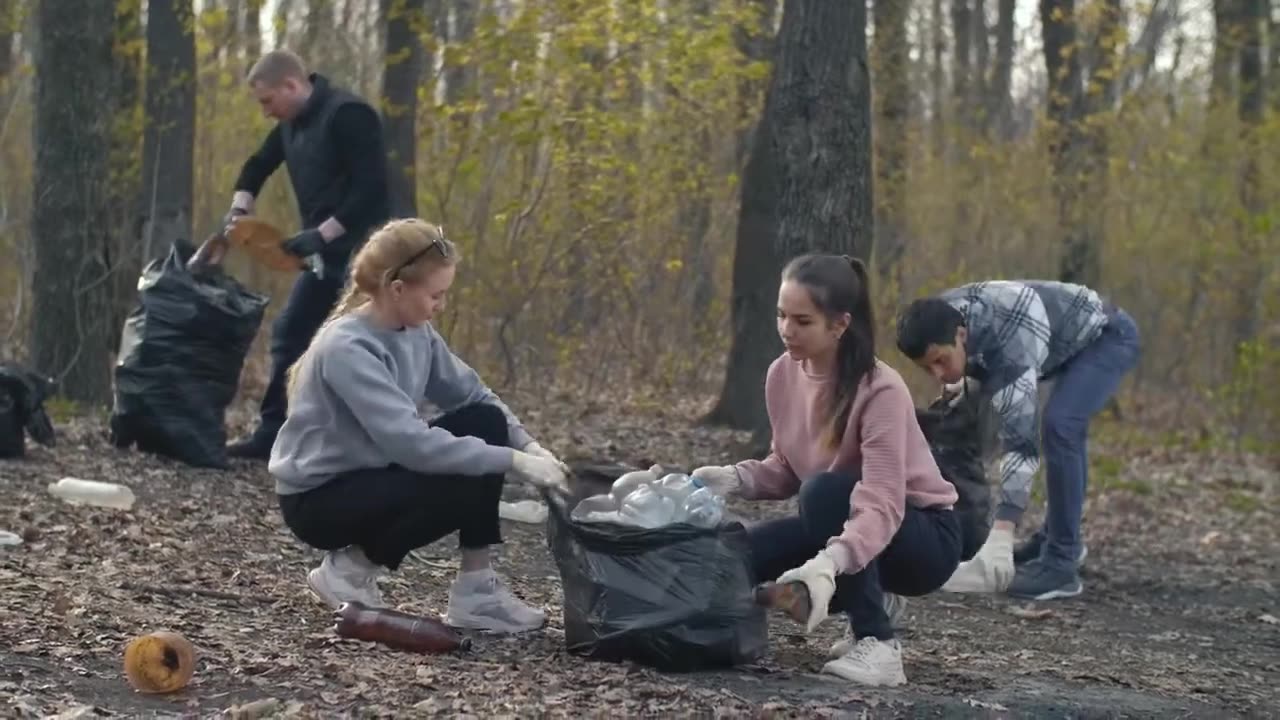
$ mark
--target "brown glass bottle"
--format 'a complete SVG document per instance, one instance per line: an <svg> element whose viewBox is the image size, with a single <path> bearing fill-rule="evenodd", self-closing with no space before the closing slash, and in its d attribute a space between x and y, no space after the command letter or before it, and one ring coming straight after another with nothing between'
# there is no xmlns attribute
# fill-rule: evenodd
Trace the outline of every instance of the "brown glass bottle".
<svg viewBox="0 0 1280 720"><path fill-rule="evenodd" d="M370 608L358 602L349 602L341 605L334 613L335 625L334 630L340 637L377 642L396 649L425 654L451 652L457 650L468 650L471 645L470 638L463 637L437 619L413 615L385 608Z"/></svg>
<svg viewBox="0 0 1280 720"><path fill-rule="evenodd" d="M754 594L756 604L768 608L783 610L796 622L804 623L808 620L811 610L811 600L807 586L803 582L795 581L787 583L778 583L768 582L757 585Z"/></svg>

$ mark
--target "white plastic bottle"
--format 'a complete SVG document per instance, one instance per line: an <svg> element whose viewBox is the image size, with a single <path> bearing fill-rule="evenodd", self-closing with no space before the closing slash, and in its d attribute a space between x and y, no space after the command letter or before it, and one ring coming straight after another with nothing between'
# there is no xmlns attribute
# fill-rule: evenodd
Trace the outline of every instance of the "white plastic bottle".
<svg viewBox="0 0 1280 720"><path fill-rule="evenodd" d="M71 503L113 508L127 511L131 509L135 502L135 496L130 488L117 484L86 480L70 477L65 477L55 483L51 483L48 487L50 493Z"/></svg>

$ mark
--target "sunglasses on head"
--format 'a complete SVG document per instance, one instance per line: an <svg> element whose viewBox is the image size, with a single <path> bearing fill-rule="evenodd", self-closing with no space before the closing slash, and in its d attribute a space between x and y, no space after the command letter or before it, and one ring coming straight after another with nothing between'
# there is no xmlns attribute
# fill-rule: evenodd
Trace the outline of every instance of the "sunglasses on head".
<svg viewBox="0 0 1280 720"><path fill-rule="evenodd" d="M448 258L449 252L445 243L443 228L440 228L438 236L433 238L428 246L413 255L405 262L398 267L392 277L397 277L406 269L415 263L433 249L438 249L442 257Z"/></svg>

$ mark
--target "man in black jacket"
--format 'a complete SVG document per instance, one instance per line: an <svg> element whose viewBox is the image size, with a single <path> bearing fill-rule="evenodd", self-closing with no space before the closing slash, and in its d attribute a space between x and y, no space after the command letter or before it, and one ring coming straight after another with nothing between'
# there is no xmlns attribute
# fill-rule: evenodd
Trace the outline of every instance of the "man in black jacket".
<svg viewBox="0 0 1280 720"><path fill-rule="evenodd" d="M253 434L227 447L230 457L266 459L286 413L286 374L289 367L299 358L335 304L345 283L348 261L371 232L390 218L391 212L386 170L386 154L379 114L368 102L345 90L333 87L324 76L308 72L301 58L285 49L266 53L249 71L247 81L264 114L278 121L258 150L243 164L226 221L231 225L238 216L252 214L254 201L266 180L282 163L286 166L298 205L302 230L288 240L284 249L302 258L320 258L299 275L272 328L270 380L261 403L259 426Z"/></svg>

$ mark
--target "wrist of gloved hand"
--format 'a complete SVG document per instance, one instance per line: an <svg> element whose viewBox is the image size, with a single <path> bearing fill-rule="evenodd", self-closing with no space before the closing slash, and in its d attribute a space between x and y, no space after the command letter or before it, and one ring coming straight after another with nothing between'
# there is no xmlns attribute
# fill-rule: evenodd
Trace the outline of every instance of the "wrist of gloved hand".
<svg viewBox="0 0 1280 720"><path fill-rule="evenodd" d="M723 497L738 495L742 489L742 480L735 466L729 465L727 466L704 466L696 469L689 475L699 481L714 493Z"/></svg>
<svg viewBox="0 0 1280 720"><path fill-rule="evenodd" d="M320 253L324 248L326 243L323 236L318 229L312 228L298 233L284 243L284 250L298 257L303 258Z"/></svg>
<svg viewBox="0 0 1280 720"><path fill-rule="evenodd" d="M1003 592L1012 580L1015 572L1013 560L1013 534L1011 530L993 528L982 546L972 559L960 564L952 576L942 588L945 592L962 593L990 593Z"/></svg>
<svg viewBox="0 0 1280 720"><path fill-rule="evenodd" d="M556 455L542 446L536 441L531 441L521 450L525 453L549 459L563 466L564 464Z"/></svg>
<svg viewBox="0 0 1280 720"><path fill-rule="evenodd" d="M793 582L803 582L808 591L810 603L810 613L806 625L807 632L811 632L827 618L829 606L835 590L835 578L839 571L835 559L829 549L823 549L803 565L786 572L777 578L776 583L783 584Z"/></svg>
<svg viewBox="0 0 1280 720"><path fill-rule="evenodd" d="M542 488L557 490L568 494L567 476L560 462L555 460L521 451L513 451L512 465L509 478L527 483Z"/></svg>

